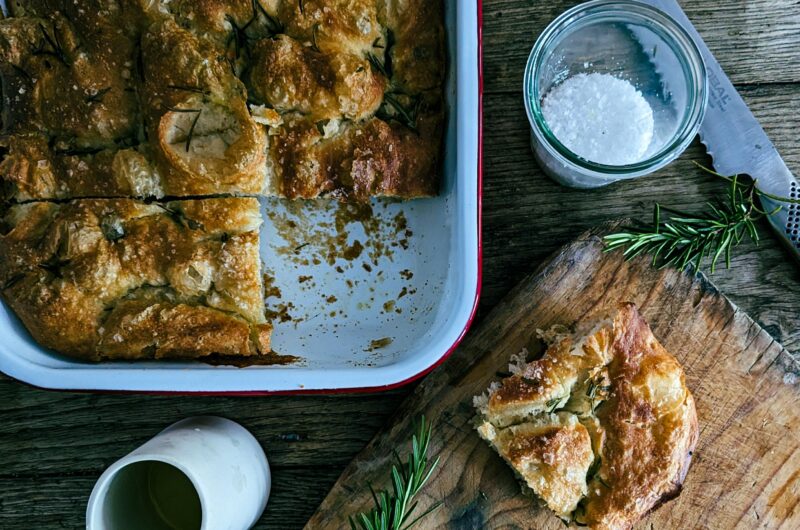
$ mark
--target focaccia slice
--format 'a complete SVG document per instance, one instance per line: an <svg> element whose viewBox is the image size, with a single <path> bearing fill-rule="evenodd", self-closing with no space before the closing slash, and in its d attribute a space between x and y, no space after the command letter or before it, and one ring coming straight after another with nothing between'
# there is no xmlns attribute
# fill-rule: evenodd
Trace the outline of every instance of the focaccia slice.
<svg viewBox="0 0 800 530"><path fill-rule="evenodd" d="M649 511L678 494L689 467L698 435L697 417L693 398L687 387L681 366L659 343L633 304L622 304L615 313L605 318L580 324L574 332L557 334L544 356L531 362L518 358L511 367L512 375L493 385L486 395L474 399L480 416L478 431L514 469L523 482L565 521L600 529L627 530Z"/></svg>
<svg viewBox="0 0 800 530"><path fill-rule="evenodd" d="M73 17L59 10L52 9L37 16L12 17L0 20L0 74L2 78L3 110L3 134L41 133L47 136L55 151L92 151L117 147L122 144L130 145L138 141L139 118L135 82L135 41L124 29L122 21L96 14L91 24L83 17ZM85 14L90 9L80 9Z"/></svg>
<svg viewBox="0 0 800 530"><path fill-rule="evenodd" d="M164 194L170 196L225 194L241 195L261 193L265 186L266 156L266 130L248 111L246 89L234 73L227 59L214 42L180 26L173 20L168 18L152 25L143 33L141 41L142 73L141 94L142 112L156 166L162 175Z"/></svg>
<svg viewBox="0 0 800 530"><path fill-rule="evenodd" d="M420 117L418 124L421 135L398 123L389 123L375 117L360 124L332 122L321 128L305 119L291 119L271 131L270 142L271 186L270 193L289 198L312 198L327 195L343 199L367 200L373 196L383 196L407 198L433 196L437 191L437 180L431 176L437 173L439 157L439 144L430 141L430 136L436 136L434 129L442 125L437 117Z"/></svg>
<svg viewBox="0 0 800 530"><path fill-rule="evenodd" d="M573 414L543 414L534 420L499 429L488 422L483 422L478 429L481 437L491 443L502 457L510 464L524 484L554 511L563 516L569 516L577 507L579 502L587 493L587 473L594 460L591 439L587 429Z"/></svg>
<svg viewBox="0 0 800 530"><path fill-rule="evenodd" d="M68 355L94 361L105 359L199 358L214 354L230 356L253 356L268 353L271 327L265 320L259 250L259 205L256 199L223 198L147 204L130 199L78 200L64 204L37 202L11 206L5 215L0 238L0 294L40 344Z"/></svg>
<svg viewBox="0 0 800 530"><path fill-rule="evenodd" d="M0 137L0 150L3 154L0 164L0 199L10 199L18 202L45 199L68 199L74 197L161 197L164 193L161 174L152 162L147 145L121 149L113 148L83 151L79 150L60 150L52 145L46 136L40 133L29 133Z"/></svg>

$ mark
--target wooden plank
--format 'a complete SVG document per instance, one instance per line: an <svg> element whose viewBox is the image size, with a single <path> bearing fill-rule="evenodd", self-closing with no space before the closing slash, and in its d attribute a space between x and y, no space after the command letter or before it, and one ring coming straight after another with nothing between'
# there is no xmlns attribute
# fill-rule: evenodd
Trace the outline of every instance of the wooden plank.
<svg viewBox="0 0 800 530"><path fill-rule="evenodd" d="M570 238L613 217L629 217L646 221L651 219L654 201L690 211L702 209L704 201L727 191L721 180L704 174L693 162L711 166L704 147L697 141L675 162L653 175L595 190L581 191L561 187L546 177L537 166L529 147L529 130L521 100L516 95L494 94L485 98L486 143L484 198L484 277L481 308L492 307L539 262ZM788 256L772 233L767 223L760 223L762 241L758 247L748 243L737 249L731 270L718 270L712 278L718 286L791 351L800 351L800 269ZM790 167L800 172L800 145L796 141L796 131L800 126L800 85L750 87L742 92Z"/></svg>
<svg viewBox="0 0 800 530"><path fill-rule="evenodd" d="M360 396L322 396L249 398L99 395L43 391L25 386L3 377L0 381L0 412L4 425L0 432L0 478L11 474L32 475L64 473L99 473L111 463L137 447L171 423L188 416L206 414L224 416L239 422L249 429L262 444L273 466L343 466L360 450L394 410L406 392L400 391Z"/></svg>
<svg viewBox="0 0 800 530"><path fill-rule="evenodd" d="M596 229L559 251L554 258L525 280L486 319L447 364L428 377L404 403L393 420L349 466L305 528L310 529L343 528L347 515L368 509L373 504L369 491L352 485L385 485L393 448L404 447L413 429L412 419L424 414L436 424L430 455L442 459L419 501L421 511L440 499L444 504L424 523L431 528L562 528L562 522L521 494L512 472L474 432L472 397L483 392L507 365L510 356L530 345L538 329L546 329L556 323L569 324L623 301L635 301L660 341L684 366L688 385L696 398L701 436L680 498L645 519L637 528L797 528L800 523L798 477L800 473L800 361L783 348L703 277L668 269L657 270L644 258L625 263L620 253L605 254Z"/></svg>
<svg viewBox="0 0 800 530"><path fill-rule="evenodd" d="M85 507L97 476L74 475L51 477L17 477L0 479L0 489L3 493L0 502L0 528L7 529L60 529L76 529L85 527ZM301 527L314 510L316 503L308 499L321 498L334 482L339 473L339 468L316 467L312 468L283 468L273 469L273 488L267 508L258 523L254 526L254 530L284 530Z"/></svg>
<svg viewBox="0 0 800 530"><path fill-rule="evenodd" d="M717 0L712 3L702 0L681 0L680 3L734 84L779 83L800 82L800 64L797 60L797 36L800 32L800 12L794 0ZM500 92L517 93L521 91L523 73L529 53L541 31L563 11L579 3L575 0L558 0L546 2L523 0L490 0L484 2L485 67L485 88L488 93Z"/></svg>

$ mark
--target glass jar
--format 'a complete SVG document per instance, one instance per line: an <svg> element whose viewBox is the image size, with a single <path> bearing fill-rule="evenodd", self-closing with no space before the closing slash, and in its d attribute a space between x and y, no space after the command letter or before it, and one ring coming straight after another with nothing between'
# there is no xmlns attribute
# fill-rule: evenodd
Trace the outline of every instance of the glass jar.
<svg viewBox="0 0 800 530"><path fill-rule="evenodd" d="M655 171L677 158L691 143L702 121L707 99L706 71L701 55L691 38L678 23L661 11L640 2L625 0L595 0L577 6L565 12L551 23L539 37L529 57L524 78L525 107L532 129L531 143L536 159L549 176L563 185L579 188L600 187L622 179L635 178ZM605 165L582 158L565 147L554 135L543 116L542 101L551 89L570 77L583 73L609 74L629 82L639 91L653 110L654 134L643 160L627 165Z"/></svg>

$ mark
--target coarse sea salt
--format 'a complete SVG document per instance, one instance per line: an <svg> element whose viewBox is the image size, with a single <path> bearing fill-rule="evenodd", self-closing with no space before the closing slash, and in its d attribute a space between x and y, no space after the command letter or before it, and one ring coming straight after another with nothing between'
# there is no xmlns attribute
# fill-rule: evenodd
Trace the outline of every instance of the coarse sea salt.
<svg viewBox="0 0 800 530"><path fill-rule="evenodd" d="M593 162L609 165L625 165L639 162L644 159L654 135L654 119L652 109L641 93L631 83L608 74L591 73L572 76L550 90L544 98L542 108L546 123L557 139L568 149L580 157Z"/></svg>

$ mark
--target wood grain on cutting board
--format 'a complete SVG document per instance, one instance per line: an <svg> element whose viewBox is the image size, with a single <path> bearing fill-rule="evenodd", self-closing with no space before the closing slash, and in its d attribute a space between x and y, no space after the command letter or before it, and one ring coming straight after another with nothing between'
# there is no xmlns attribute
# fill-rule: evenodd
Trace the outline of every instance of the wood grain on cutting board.
<svg viewBox="0 0 800 530"><path fill-rule="evenodd" d="M622 301L635 301L659 340L683 363L689 387L696 398L701 435L682 494L643 520L636 528L661 529L800 528L800 363L702 277L670 269L656 270L645 258L626 263L619 253L604 254L599 230L587 233L558 252L553 258L517 286L468 338L451 358L427 378L403 404L394 418L347 468L305 528L309 529L348 528L347 515L368 510L373 503L368 486L387 487L393 447L405 454L413 429L413 420L423 413L435 423L430 455L442 460L419 498L419 511L439 500L445 503L420 523L419 528L485 529L559 529L564 523L523 494L511 471L474 431L472 397L480 393L507 368L509 357L525 348L539 349L535 331L556 324L568 324Z"/></svg>

